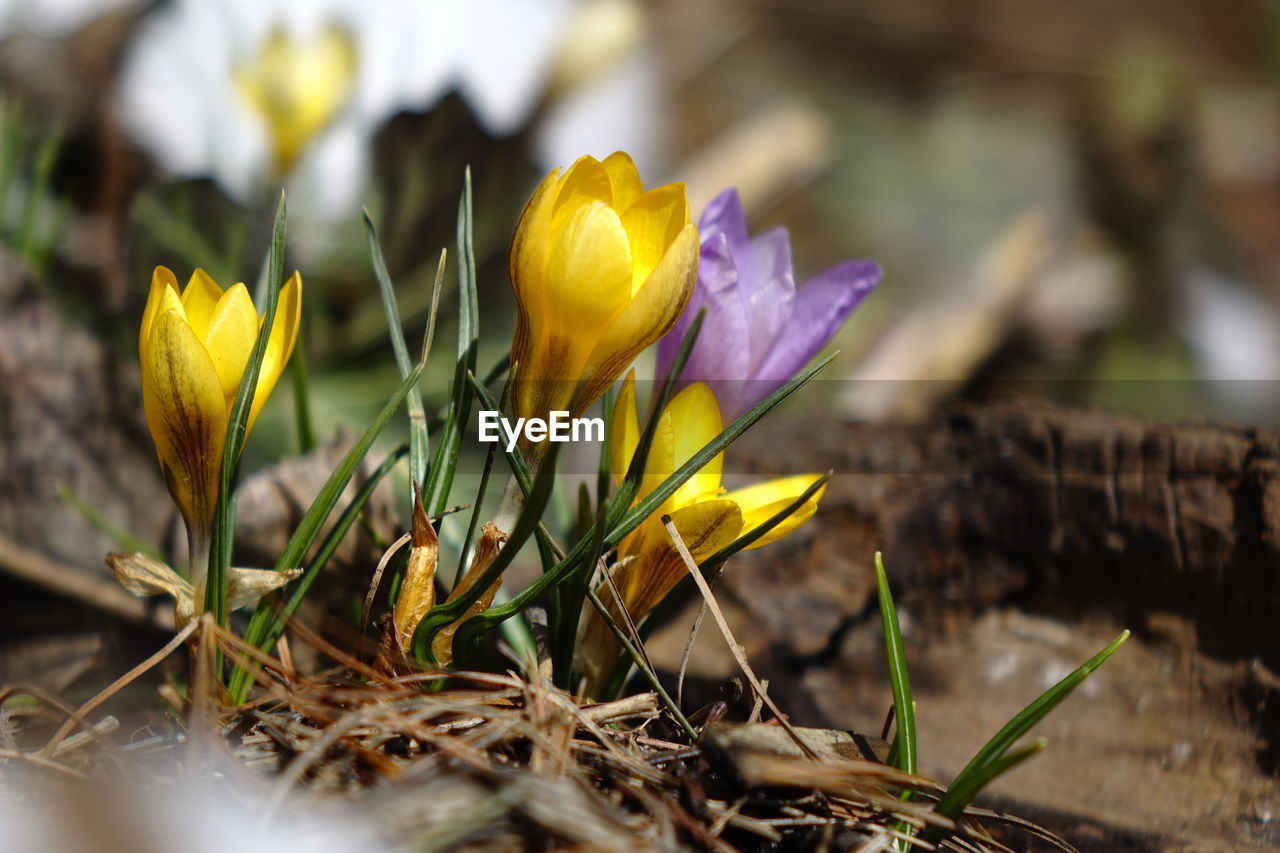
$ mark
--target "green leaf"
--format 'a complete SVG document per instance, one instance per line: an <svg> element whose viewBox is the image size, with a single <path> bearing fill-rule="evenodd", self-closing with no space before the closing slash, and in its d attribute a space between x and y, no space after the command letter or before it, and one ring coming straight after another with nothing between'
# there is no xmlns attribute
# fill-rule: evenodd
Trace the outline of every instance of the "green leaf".
<svg viewBox="0 0 1280 853"><path fill-rule="evenodd" d="M1121 647L1131 633L1125 630L1096 655L1037 698L1012 719L980 749L953 781L947 792L935 807L935 811L953 819L959 816L986 782L1005 769L1001 763L1013 755L1005 755L1011 746L1067 697L1094 671ZM935 843L945 837L946 831L937 827L929 827L921 836L923 840Z"/></svg>
<svg viewBox="0 0 1280 853"><path fill-rule="evenodd" d="M226 625L226 572L229 564L234 521L232 497L232 485L245 442L248 418L262 363L272 328L283 279L286 218L286 201L282 191L274 220L269 257L268 289L260 331L247 363L229 415L213 529L205 594L204 609L212 614L218 625Z"/></svg>
<svg viewBox="0 0 1280 853"><path fill-rule="evenodd" d="M475 373L478 347L478 303L474 249L471 176L469 166L465 173L462 197L460 201L457 226L459 303L457 357L451 398L440 440L431 463L424 500L424 505L429 515L439 515L447 503L463 438L470 415L473 395L467 376Z"/></svg>
<svg viewBox="0 0 1280 853"><path fill-rule="evenodd" d="M300 333L291 361L291 371L296 433L300 454L306 454L315 448L316 442L310 408L309 379L305 350L304 337Z"/></svg>
<svg viewBox="0 0 1280 853"><path fill-rule="evenodd" d="M877 593L885 643L888 668L894 703L894 711L898 729L896 759L897 768L907 773L914 774L917 766L915 716L901 630L884 567L881 553L877 551L874 556Z"/></svg>
<svg viewBox="0 0 1280 853"><path fill-rule="evenodd" d="M275 570L282 571L303 565L305 556L318 537L323 526L358 467L420 376L424 364L420 361L388 400L375 420L337 466L299 523L276 564ZM269 647L267 640L275 616L273 607L264 601L255 612L244 634L245 642L260 649ZM249 674L237 668L230 683L231 695L235 701L242 701L250 686Z"/></svg>
<svg viewBox="0 0 1280 853"><path fill-rule="evenodd" d="M400 317L395 289L387 268L374 223L366 208L363 215L368 247L383 306L394 356L402 378L408 375L413 365L409 355ZM413 490L421 491L426 482L429 436L422 394L415 385L406 401L410 419L410 471L411 501ZM428 351L433 333L439 296L443 278L444 254L442 251L432 296L432 306L427 328Z"/></svg>
<svg viewBox="0 0 1280 853"><path fill-rule="evenodd" d="M436 606L426 614L415 631L412 648L415 658L428 663L435 661L431 651L431 641L439 630L460 618L467 610L504 572L524 544L537 528L554 488L556 460L562 444L553 444L543 461L530 493L516 520L508 539L492 562L473 584L453 600ZM459 644L454 640L454 660L459 662Z"/></svg>

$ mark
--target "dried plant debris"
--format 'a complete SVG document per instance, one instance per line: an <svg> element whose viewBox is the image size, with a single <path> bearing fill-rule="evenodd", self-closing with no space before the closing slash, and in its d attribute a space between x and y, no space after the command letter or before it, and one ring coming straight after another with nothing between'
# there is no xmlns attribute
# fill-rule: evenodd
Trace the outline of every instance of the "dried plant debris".
<svg viewBox="0 0 1280 853"><path fill-rule="evenodd" d="M237 638L211 629L228 656L254 654L260 695L240 708L188 708L192 729L150 727L134 731L111 717L76 711L48 695L35 695L26 715L7 714L0 758L0 794L23 815L6 830L47 845L90 830L92 813L111 808L119 850L173 850L158 843L181 813L193 815L179 823L188 837L210 827L197 849L215 850L210 838L226 837L240 849L489 851L534 849L774 851L779 850L865 851L928 848L907 834L930 823L951 824L930 810L942 788L881 763L889 744L846 732L724 721L722 707L693 714L703 727L691 743L652 692L589 706L539 677L534 665L526 673L420 673L392 678L381 675L306 632L302 636L345 665L320 677L299 675L277 659L249 652ZM938 850L999 851L1013 849L997 841L997 829L1019 821L977 809ZM86 822L54 820L64 797L86 797L94 803L75 810ZM1026 823L1019 831L1068 851L1071 846ZM41 744L49 728L67 719L77 722ZM213 815L237 827L233 834L212 826ZM88 785L85 780L121 780L129 785ZM212 713L203 737L197 724ZM805 756L793 734L817 757Z"/></svg>

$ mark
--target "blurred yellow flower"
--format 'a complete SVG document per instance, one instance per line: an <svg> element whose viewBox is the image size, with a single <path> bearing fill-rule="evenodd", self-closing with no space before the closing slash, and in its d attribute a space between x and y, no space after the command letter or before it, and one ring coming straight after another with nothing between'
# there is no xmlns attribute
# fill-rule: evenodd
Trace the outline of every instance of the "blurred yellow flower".
<svg viewBox="0 0 1280 853"><path fill-rule="evenodd" d="M237 91L261 118L268 131L273 151L273 165L277 176L287 175L310 140L331 122L350 96L355 78L357 54L355 40L348 31L334 24L328 24L303 40L277 27L261 45L259 53L250 60L239 63L233 70Z"/></svg>
<svg viewBox="0 0 1280 853"><path fill-rule="evenodd" d="M630 156L618 151L601 161L586 155L563 173L554 169L534 192L520 219L510 251L510 274L519 307L512 357L517 369L513 408L519 417L546 417L549 411L566 410L577 416L609 386L641 351L662 336L679 317L690 296L696 275L698 240L695 226L690 222L684 184L670 184L645 192Z"/></svg>
<svg viewBox="0 0 1280 853"><path fill-rule="evenodd" d="M786 477L727 492L721 487L722 455L717 455L679 488L657 510L620 543L613 578L627 611L636 622L653 610L688 572L660 519L668 514L695 561L701 561L758 527L800 497L822 475L810 474ZM714 395L704 383L692 383L673 397L660 415L636 500L644 498L720 433L724 427ZM614 408L609 439L612 467L616 481L624 479L640 438L632 371L624 382ZM607 626L593 610L582 657L591 690L599 687L617 658L617 642ZM814 493L801 507L750 546L754 549L786 536L813 516L825 487ZM597 592L615 614L617 604L606 583Z"/></svg>
<svg viewBox="0 0 1280 853"><path fill-rule="evenodd" d="M194 542L207 533L214 511L230 410L262 322L244 285L238 283L224 292L203 270L197 269L179 295L176 279L168 267L156 266L139 334L144 413L170 492L182 512ZM301 278L295 271L282 289L251 406L247 429L251 428L295 347L301 316ZM203 566L193 566L193 572L203 571Z"/></svg>

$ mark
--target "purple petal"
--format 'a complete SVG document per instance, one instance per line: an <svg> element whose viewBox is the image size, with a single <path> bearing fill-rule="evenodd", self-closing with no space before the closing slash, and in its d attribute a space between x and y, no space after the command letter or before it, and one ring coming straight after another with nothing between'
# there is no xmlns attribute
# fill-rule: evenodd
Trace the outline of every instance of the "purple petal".
<svg viewBox="0 0 1280 853"><path fill-rule="evenodd" d="M727 241L730 255L738 259L745 258L748 250L748 236L745 214L736 188L731 187L718 194L705 208L699 222L698 228L701 241L705 244L716 234L723 233Z"/></svg>
<svg viewBox="0 0 1280 853"><path fill-rule="evenodd" d="M750 320L750 362L753 372L768 352L790 316L795 293L788 233L784 227L777 227L750 240L749 252L741 285ZM726 378L745 379L746 375ZM742 258L738 267L743 268Z"/></svg>
<svg viewBox="0 0 1280 853"><path fill-rule="evenodd" d="M702 307L707 309L699 337L681 375L682 384L736 377L745 378L749 369L748 349L742 345L750 333L749 320L739 287L739 274L730 251L726 235L718 232L703 244L700 251L698 279L689 303L678 321L659 343L655 377L661 381L669 371L684 336Z"/></svg>
<svg viewBox="0 0 1280 853"><path fill-rule="evenodd" d="M848 261L838 264L797 289L791 313L786 324L753 375L752 405L786 382L802 369L834 335L845 319L878 284L883 273L879 265L869 261Z"/></svg>

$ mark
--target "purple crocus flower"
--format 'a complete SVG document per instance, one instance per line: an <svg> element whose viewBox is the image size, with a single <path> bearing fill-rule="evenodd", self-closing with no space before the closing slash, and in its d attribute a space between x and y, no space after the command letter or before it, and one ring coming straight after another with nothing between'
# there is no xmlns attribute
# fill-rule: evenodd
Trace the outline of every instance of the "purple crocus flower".
<svg viewBox="0 0 1280 853"><path fill-rule="evenodd" d="M681 382L704 381L712 386L727 424L796 375L836 333L845 319L877 285L883 272L875 262L860 260L843 261L798 288L794 284L788 234L783 226L748 239L745 217L736 188L723 191L706 208L699 223L700 253L697 283L684 314L658 344L657 377L666 376L684 335L702 307L707 309L699 337L681 376Z"/></svg>

